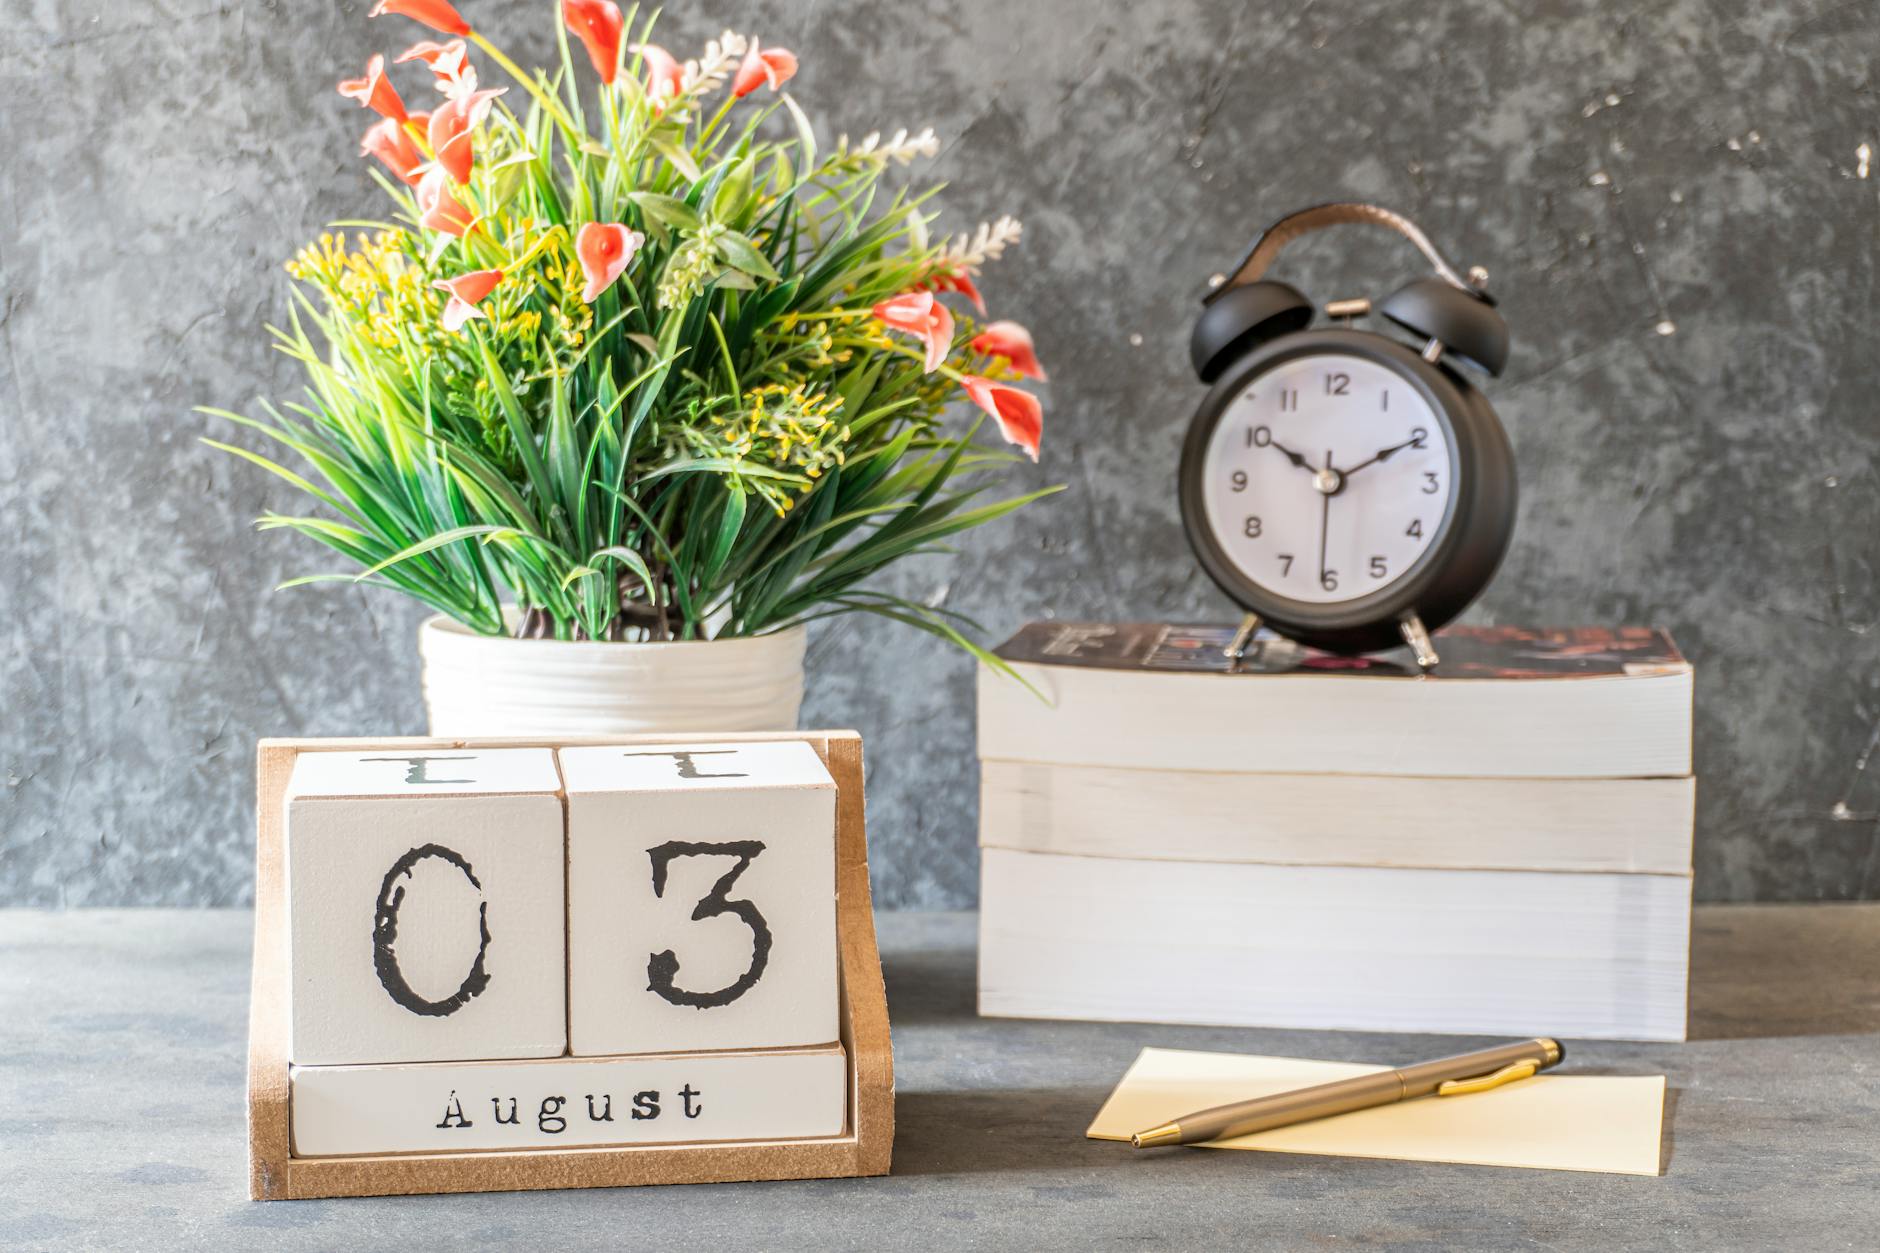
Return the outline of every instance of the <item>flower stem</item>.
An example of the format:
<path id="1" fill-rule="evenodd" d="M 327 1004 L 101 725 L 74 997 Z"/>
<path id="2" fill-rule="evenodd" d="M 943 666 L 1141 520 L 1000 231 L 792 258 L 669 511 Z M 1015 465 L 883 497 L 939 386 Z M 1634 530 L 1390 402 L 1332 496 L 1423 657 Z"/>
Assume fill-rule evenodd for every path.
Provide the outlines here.
<path id="1" fill-rule="evenodd" d="M 468 37 L 503 69 L 546 110 L 553 116 L 566 132 L 572 135 L 584 135 L 583 129 L 577 126 L 558 100 L 543 91 L 531 76 L 527 75 L 509 58 L 479 32 L 472 31 Z"/>
<path id="2" fill-rule="evenodd" d="M 698 144 L 702 151 L 711 142 L 716 131 L 726 118 L 736 101 L 737 97 L 728 95 L 710 122 L 704 125 L 699 134 Z"/>

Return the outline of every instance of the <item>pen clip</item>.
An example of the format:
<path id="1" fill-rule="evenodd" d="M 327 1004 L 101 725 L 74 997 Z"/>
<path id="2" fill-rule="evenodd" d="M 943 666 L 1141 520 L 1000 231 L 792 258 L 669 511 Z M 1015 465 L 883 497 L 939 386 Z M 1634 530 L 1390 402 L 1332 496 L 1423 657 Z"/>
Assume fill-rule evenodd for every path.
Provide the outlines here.
<path id="1" fill-rule="evenodd" d="M 1533 1060 L 1522 1060 L 1485 1075 L 1467 1079 L 1445 1081 L 1438 1086 L 1436 1093 L 1438 1097 L 1477 1093 L 1533 1076 L 1538 1071 L 1538 1064 Z"/>

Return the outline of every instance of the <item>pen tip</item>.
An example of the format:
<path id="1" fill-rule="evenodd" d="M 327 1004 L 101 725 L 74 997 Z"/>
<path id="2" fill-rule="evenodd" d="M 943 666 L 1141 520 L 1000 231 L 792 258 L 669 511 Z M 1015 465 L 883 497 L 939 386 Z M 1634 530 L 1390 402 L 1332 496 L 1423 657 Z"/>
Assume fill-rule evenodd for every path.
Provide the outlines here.
<path id="1" fill-rule="evenodd" d="M 1141 1132 L 1131 1135 L 1131 1144 L 1138 1149 L 1179 1143 L 1182 1135 L 1179 1124 L 1169 1123 Z"/>

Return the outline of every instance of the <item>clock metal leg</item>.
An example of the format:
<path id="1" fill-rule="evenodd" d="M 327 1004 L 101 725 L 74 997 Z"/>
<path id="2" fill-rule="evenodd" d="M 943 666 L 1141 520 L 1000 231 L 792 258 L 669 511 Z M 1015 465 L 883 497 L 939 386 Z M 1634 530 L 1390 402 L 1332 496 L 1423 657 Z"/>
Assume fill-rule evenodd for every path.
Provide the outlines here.
<path id="1" fill-rule="evenodd" d="M 1400 630 L 1405 642 L 1413 651 L 1418 666 L 1424 670 L 1432 669 L 1440 662 L 1430 636 L 1420 619 L 1414 612 L 1405 616 L 1400 623 Z"/>
<path id="2" fill-rule="evenodd" d="M 1262 623 L 1258 614 L 1249 613 L 1244 616 L 1231 641 L 1223 650 L 1223 655 L 1230 663 L 1230 671 L 1237 670 L 1240 662 L 1244 658 L 1247 644 Z"/>

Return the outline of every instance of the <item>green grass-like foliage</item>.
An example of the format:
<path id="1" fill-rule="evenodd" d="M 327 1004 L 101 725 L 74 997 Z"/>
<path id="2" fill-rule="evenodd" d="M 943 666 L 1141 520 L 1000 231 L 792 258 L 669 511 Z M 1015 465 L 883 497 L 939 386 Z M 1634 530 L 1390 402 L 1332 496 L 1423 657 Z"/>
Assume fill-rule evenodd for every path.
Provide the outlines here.
<path id="1" fill-rule="evenodd" d="M 312 537 L 358 568 L 284 583 L 350 580 L 399 589 L 478 632 L 595 640 L 696 639 L 756 635 L 839 613 L 871 612 L 939 634 L 984 658 L 963 618 L 864 586 L 872 574 L 1048 493 L 982 500 L 1012 455 L 942 421 L 964 374 L 1010 380 L 1010 366 L 969 347 L 976 327 L 962 315 L 945 365 L 926 372 L 919 343 L 870 317 L 871 305 L 909 290 L 972 277 L 1016 232 L 1004 225 L 946 242 L 929 238 L 931 190 L 888 189 L 885 172 L 933 149 L 930 135 L 819 148 L 809 121 L 785 93 L 766 91 L 735 100 L 725 86 L 744 42 L 729 32 L 685 68 L 686 83 L 654 94 L 628 40 L 614 84 L 601 87 L 571 57 L 564 31 L 558 73 L 526 75 L 478 34 L 469 39 L 512 75 L 530 103 L 520 115 L 498 100 L 474 133 L 470 181 L 447 188 L 477 220 L 462 237 L 424 227 L 414 187 L 373 170 L 392 203 L 389 221 L 343 222 L 295 257 L 292 317 L 273 339 L 306 370 L 306 396 L 253 417 L 205 409 L 264 434 L 285 456 L 209 441 L 272 472 L 318 503 L 311 515 L 266 514 L 258 525 Z M 620 222 L 645 237 L 626 273 L 589 305 L 575 243 L 581 226 Z M 459 332 L 443 330 L 444 279 L 498 268 L 504 275 Z M 423 125 L 404 128 L 428 159 Z"/>

